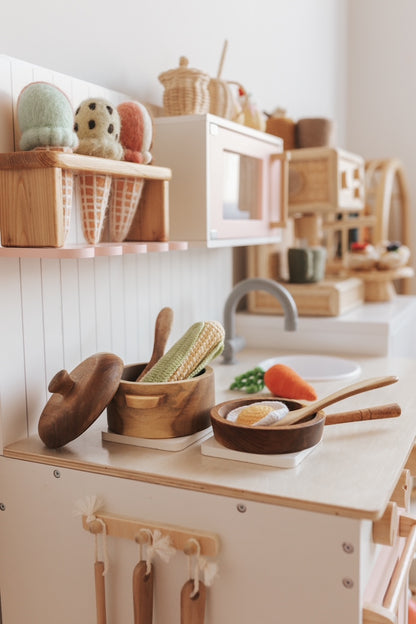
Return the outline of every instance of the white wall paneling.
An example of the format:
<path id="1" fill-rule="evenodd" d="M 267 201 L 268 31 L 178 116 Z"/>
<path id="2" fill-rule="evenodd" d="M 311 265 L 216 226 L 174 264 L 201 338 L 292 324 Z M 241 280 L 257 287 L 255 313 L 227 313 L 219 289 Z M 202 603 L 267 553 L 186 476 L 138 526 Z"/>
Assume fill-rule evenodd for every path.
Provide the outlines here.
<path id="1" fill-rule="evenodd" d="M 194 249 L 185 251 L 166 251 L 75 259 L 63 258 L 0 258 L 0 291 L 3 295 L 0 310 L 0 324 L 2 335 L 2 348 L 0 352 L 0 416 L 2 443 L 6 444 L 36 432 L 38 419 L 49 396 L 47 386 L 54 374 L 63 368 L 70 371 L 83 360 L 94 353 L 106 351 L 116 353 L 127 363 L 147 361 L 152 351 L 155 319 L 160 309 L 165 306 L 173 307 L 175 318 L 169 346 L 181 336 L 192 323 L 198 320 L 222 319 L 222 306 L 232 284 L 232 258 L 230 249 Z M 93 94 L 106 98 L 115 104 L 129 97 L 42 68 L 2 56 L 0 60 L 0 79 L 4 80 L 5 89 L 0 96 L 0 151 L 10 151 L 16 100 L 22 88 L 33 80 L 47 80 L 63 88 L 74 104 Z M 75 202 L 69 243 L 83 242 L 78 211 L 79 203 Z"/>
<path id="2" fill-rule="evenodd" d="M 127 363 L 148 361 L 152 350 L 155 318 L 161 308 L 168 305 L 173 308 L 175 317 L 169 345 L 171 346 L 195 320 L 222 319 L 222 308 L 232 282 L 230 249 L 206 250 L 193 250 L 75 260 L 67 259 L 0 259 L 0 290 L 2 294 L 2 304 L 0 308 L 0 325 L 2 329 L 2 348 L 0 352 L 0 369 L 1 393 L 0 414 L 5 444 L 35 432 L 39 416 L 48 397 L 47 386 L 54 374 L 63 368 L 70 371 L 84 359 L 94 353 L 104 351 L 116 353 Z"/>

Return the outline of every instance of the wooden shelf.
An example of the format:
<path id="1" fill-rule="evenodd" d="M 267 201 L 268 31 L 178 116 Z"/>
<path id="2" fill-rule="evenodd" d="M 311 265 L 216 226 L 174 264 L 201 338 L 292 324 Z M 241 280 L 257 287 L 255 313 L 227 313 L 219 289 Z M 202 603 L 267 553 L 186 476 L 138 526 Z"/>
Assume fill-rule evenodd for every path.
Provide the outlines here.
<path id="1" fill-rule="evenodd" d="M 187 241 L 170 241 L 168 242 L 137 242 L 109 243 L 102 243 L 96 246 L 85 244 L 76 245 L 58 248 L 50 247 L 0 247 L 0 258 L 8 257 L 11 258 L 39 258 L 44 259 L 48 258 L 59 259 L 78 259 L 91 258 L 105 256 L 116 256 L 157 252 L 177 251 L 189 249 Z"/>
<path id="2" fill-rule="evenodd" d="M 0 170 L 15 170 L 49 168 L 57 168 L 70 170 L 74 173 L 87 172 L 99 174 L 106 174 L 116 177 L 142 178 L 148 180 L 171 180 L 171 172 L 169 168 L 150 165 L 142 165 L 125 161 L 118 161 L 110 159 L 65 152 L 49 150 L 34 150 L 5 153 L 0 153 Z"/>
<path id="3" fill-rule="evenodd" d="M 170 168 L 147 165 L 45 149 L 0 154 L 0 223 L 2 250 L 13 248 L 11 252 L 2 251 L 1 255 L 23 256 L 32 254 L 41 257 L 90 257 L 100 255 L 120 255 L 126 253 L 142 253 L 150 251 L 166 251 L 172 248 L 184 248 L 185 243 L 169 243 L 169 222 L 168 187 L 172 174 Z M 115 213 L 109 196 L 110 183 L 112 190 L 116 184 L 122 189 L 124 216 L 112 218 Z M 72 222 L 74 211 L 87 223 L 88 234 L 78 232 L 75 236 L 71 234 L 67 224 Z M 85 197 L 74 197 L 73 184 L 88 179 Z M 110 229 L 117 219 L 126 219 L 128 231 L 121 233 Z M 137 210 L 137 192 L 132 190 L 131 181 L 144 183 Z M 109 213 L 110 223 L 109 235 L 102 236 L 105 209 Z M 38 253 L 21 251 L 28 248 L 42 249 Z M 116 241 L 116 244 L 100 244 L 101 240 Z M 97 198 L 94 206 L 91 202 L 92 192 Z M 105 176 L 106 191 L 104 190 L 102 176 Z M 49 248 L 61 250 L 54 253 Z M 126 217 L 128 209 L 132 216 Z M 96 196 L 97 183 L 100 189 Z"/>

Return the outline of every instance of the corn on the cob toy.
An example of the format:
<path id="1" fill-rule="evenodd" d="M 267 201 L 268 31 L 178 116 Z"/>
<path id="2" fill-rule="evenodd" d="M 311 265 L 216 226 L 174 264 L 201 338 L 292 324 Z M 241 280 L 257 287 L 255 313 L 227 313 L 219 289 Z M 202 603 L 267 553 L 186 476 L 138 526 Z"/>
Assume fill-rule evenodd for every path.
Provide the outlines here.
<path id="1" fill-rule="evenodd" d="M 107 100 L 96 98 L 90 98 L 82 102 L 75 112 L 75 121 L 74 128 L 79 140 L 78 153 L 117 160 L 121 160 L 123 156 L 123 149 L 120 143 L 120 118 L 116 109 Z M 81 199 L 82 225 L 85 239 L 91 244 L 97 244 L 100 239 L 104 222 L 105 213 L 109 198 L 111 186 L 111 175 L 87 173 L 79 175 Z"/>
<path id="2" fill-rule="evenodd" d="M 139 381 L 149 383 L 161 383 L 169 381 L 177 381 L 192 378 L 202 371 L 209 362 L 222 353 L 224 345 L 224 329 L 220 322 L 214 321 L 194 323 L 183 336 L 171 348 Z"/>
<path id="3" fill-rule="evenodd" d="M 145 106 L 139 102 L 129 101 L 119 105 L 117 109 L 121 120 L 120 142 L 123 148 L 125 160 L 139 164 L 148 164 L 152 157 L 150 151 L 152 141 L 153 129 L 151 116 Z M 113 187 L 110 202 L 109 216 L 110 220 L 110 240 L 120 242 L 126 238 L 140 201 L 144 183 L 144 179 L 134 178 L 119 178 L 113 181 Z"/>
<path id="4" fill-rule="evenodd" d="M 78 145 L 78 139 L 73 129 L 74 117 L 72 106 L 66 94 L 52 84 L 45 82 L 34 82 L 27 85 L 20 93 L 17 104 L 17 115 L 21 136 L 19 146 L 21 150 L 44 149 L 66 151 L 72 152 Z M 62 201 L 64 240 L 66 239 L 70 229 L 73 192 L 73 174 L 71 170 L 61 169 Z"/>

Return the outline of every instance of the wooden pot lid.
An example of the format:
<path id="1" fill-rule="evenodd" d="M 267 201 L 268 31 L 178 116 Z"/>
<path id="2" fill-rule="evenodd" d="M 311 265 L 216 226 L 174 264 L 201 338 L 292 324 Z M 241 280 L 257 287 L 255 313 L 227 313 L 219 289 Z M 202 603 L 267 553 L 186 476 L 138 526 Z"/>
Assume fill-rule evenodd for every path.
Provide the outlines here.
<path id="1" fill-rule="evenodd" d="M 49 392 L 53 393 L 46 405 L 40 417 L 38 425 L 38 432 L 41 439 L 48 448 L 58 448 L 77 438 L 96 420 L 106 407 L 117 391 L 123 370 L 124 362 L 117 356 L 110 353 L 98 353 L 86 359 L 69 374 L 66 370 L 59 371 L 50 382 L 48 388 Z"/>

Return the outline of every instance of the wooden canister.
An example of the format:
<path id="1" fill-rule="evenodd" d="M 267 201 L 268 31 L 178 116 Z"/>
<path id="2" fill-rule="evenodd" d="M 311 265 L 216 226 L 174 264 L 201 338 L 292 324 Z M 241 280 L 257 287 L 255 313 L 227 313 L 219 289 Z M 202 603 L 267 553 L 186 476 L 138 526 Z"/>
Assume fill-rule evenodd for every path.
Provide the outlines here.
<path id="1" fill-rule="evenodd" d="M 333 147 L 335 144 L 335 132 L 334 123 L 331 119 L 323 118 L 304 118 L 298 120 L 296 127 L 296 142 L 298 148 L 323 147 Z"/>
<path id="2" fill-rule="evenodd" d="M 266 122 L 266 132 L 279 137 L 283 139 L 284 143 L 284 150 L 291 150 L 296 148 L 296 123 L 291 119 L 284 116 L 270 116 Z"/>
<path id="3" fill-rule="evenodd" d="M 208 427 L 210 423 L 210 410 L 215 403 L 214 371 L 211 367 L 207 366 L 202 373 L 193 378 L 175 382 L 157 383 L 135 382 L 146 364 L 135 364 L 124 367 L 120 383 L 117 391 L 107 408 L 107 414 L 109 431 L 119 434 L 134 437 L 160 439 L 180 437 L 193 434 Z"/>

